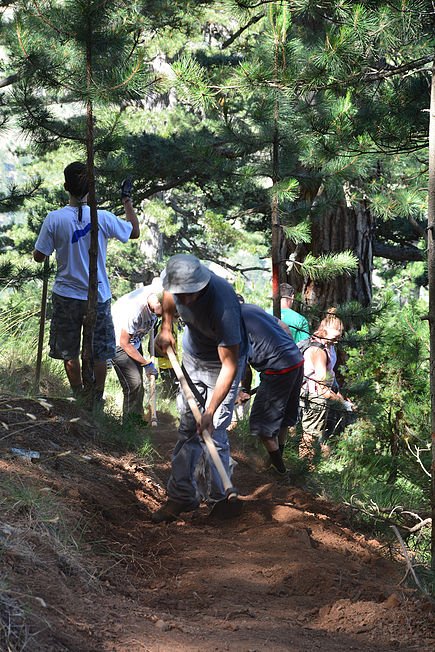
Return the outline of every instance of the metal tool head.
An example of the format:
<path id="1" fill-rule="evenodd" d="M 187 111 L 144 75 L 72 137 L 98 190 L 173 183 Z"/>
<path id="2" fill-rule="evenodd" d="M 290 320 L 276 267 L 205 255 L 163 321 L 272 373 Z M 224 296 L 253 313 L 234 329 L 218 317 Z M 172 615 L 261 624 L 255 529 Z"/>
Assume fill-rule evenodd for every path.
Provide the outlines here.
<path id="1" fill-rule="evenodd" d="M 237 494 L 230 494 L 228 497 L 214 504 L 209 514 L 209 518 L 220 520 L 226 520 L 239 517 L 241 515 L 243 508 L 243 502 L 237 496 Z"/>

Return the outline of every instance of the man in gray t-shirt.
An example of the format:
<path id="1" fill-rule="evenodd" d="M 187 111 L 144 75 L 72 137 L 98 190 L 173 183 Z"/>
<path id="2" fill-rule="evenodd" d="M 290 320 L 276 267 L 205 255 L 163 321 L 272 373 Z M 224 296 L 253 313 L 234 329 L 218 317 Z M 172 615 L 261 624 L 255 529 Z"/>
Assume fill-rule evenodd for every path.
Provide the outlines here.
<path id="1" fill-rule="evenodd" d="M 163 301 L 163 322 L 158 344 L 163 351 L 175 344 L 171 328 L 175 311 L 186 325 L 183 338 L 183 362 L 185 370 L 198 391 L 203 397 L 205 405 L 200 426 L 196 425 L 193 415 L 185 399 L 180 394 L 180 423 L 178 431 L 178 440 L 173 453 L 171 475 L 168 482 L 168 501 L 152 517 L 153 522 L 172 521 L 182 512 L 191 511 L 198 506 L 202 497 L 195 478 L 195 470 L 205 448 L 200 434 L 206 428 L 212 436 L 225 469 L 230 474 L 229 464 L 230 456 L 227 428 L 230 423 L 238 386 L 245 366 L 248 344 L 238 299 L 230 284 L 210 271 L 194 256 L 179 254 L 170 259 L 162 276 L 164 290 Z M 225 492 L 221 481 L 213 466 L 209 499 L 214 502 L 225 499 Z"/>

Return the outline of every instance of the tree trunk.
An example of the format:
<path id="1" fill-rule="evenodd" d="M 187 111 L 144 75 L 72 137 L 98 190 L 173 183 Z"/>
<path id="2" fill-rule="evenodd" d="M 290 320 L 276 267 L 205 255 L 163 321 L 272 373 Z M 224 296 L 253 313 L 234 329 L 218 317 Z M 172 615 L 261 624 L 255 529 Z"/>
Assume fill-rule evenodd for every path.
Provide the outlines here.
<path id="1" fill-rule="evenodd" d="M 88 407 L 92 407 L 94 399 L 95 384 L 94 371 L 93 338 L 95 326 L 98 295 L 98 218 L 95 191 L 94 150 L 94 136 L 93 109 L 91 97 L 92 75 L 92 46 L 91 42 L 92 26 L 88 24 L 87 56 L 86 65 L 86 79 L 88 96 L 87 105 L 87 172 L 89 188 L 88 201 L 90 207 L 91 227 L 91 241 L 89 253 L 89 281 L 87 311 L 84 321 L 83 330 L 82 355 L 82 372 L 85 400 Z"/>
<path id="2" fill-rule="evenodd" d="M 285 275 L 283 267 L 285 244 L 285 239 L 281 223 L 279 209 L 279 198 L 276 187 L 280 179 L 280 150 L 279 127 L 280 107 L 278 94 L 275 90 L 273 117 L 274 125 L 272 145 L 272 176 L 271 221 L 271 249 L 273 314 L 277 319 L 281 319 L 280 283 L 285 280 Z M 282 10 L 285 14 L 285 7 L 273 7 L 272 4 L 269 8 L 269 15 L 274 33 L 274 79 L 278 82 L 280 67 L 283 68 L 284 62 L 280 62 L 280 54 L 282 57 L 282 48 L 285 41 L 284 35 L 279 33 L 277 23 L 277 19 Z"/>
<path id="3" fill-rule="evenodd" d="M 430 110 L 429 143 L 429 176 L 428 199 L 428 267 L 429 289 L 429 316 L 430 338 L 430 376 L 431 410 L 432 454 L 431 479 L 431 508 L 432 524 L 431 547 L 431 568 L 435 571 L 435 62 L 432 68 Z"/>
<path id="4" fill-rule="evenodd" d="M 315 305 L 322 310 L 353 300 L 357 301 L 364 306 L 371 304 L 372 294 L 373 248 L 374 229 L 375 221 L 366 203 L 362 202 L 351 206 L 347 203 L 343 191 L 343 198 L 334 208 L 327 211 L 322 216 L 316 215 L 312 220 L 312 230 L 311 245 L 307 246 L 297 247 L 292 243 L 288 242 L 287 259 L 290 253 L 296 252 L 296 259 L 303 261 L 308 251 L 316 257 L 325 254 L 349 250 L 355 254 L 359 262 L 356 272 L 351 275 L 342 275 L 326 281 L 303 279 L 294 266 L 289 275 L 289 281 L 302 296 L 306 305 Z"/>

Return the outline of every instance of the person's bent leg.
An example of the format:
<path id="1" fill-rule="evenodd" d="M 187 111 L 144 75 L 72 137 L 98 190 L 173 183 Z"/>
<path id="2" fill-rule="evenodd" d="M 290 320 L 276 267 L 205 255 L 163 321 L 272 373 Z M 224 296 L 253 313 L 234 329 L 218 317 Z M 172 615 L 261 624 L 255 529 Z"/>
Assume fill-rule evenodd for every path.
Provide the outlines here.
<path id="1" fill-rule="evenodd" d="M 227 395 L 215 414 L 213 420 L 214 430 L 212 434 L 212 438 L 228 477 L 231 478 L 230 458 L 230 447 L 227 430 L 230 425 L 234 409 L 234 405 L 238 394 L 239 385 L 246 366 L 246 360 L 244 356 L 238 363 L 238 368 L 236 376 Z M 213 502 L 217 502 L 226 498 L 226 494 L 222 480 L 212 460 L 210 463 L 211 476 L 210 499 Z M 209 401 L 213 392 L 217 377 L 215 373 L 219 374 L 220 370 L 220 364 L 217 369 L 212 369 L 207 377 Z"/>
<path id="2" fill-rule="evenodd" d="M 325 430 L 327 414 L 327 401 L 321 397 L 311 394 L 304 398 L 304 405 L 301 422 L 303 432 L 299 448 L 299 457 L 308 461 L 309 469 L 313 471 L 315 459 L 318 457 L 320 451 L 319 442 Z"/>
<path id="3" fill-rule="evenodd" d="M 299 414 L 300 394 L 304 376 L 304 368 L 303 365 L 285 375 L 285 385 L 287 393 L 287 401 L 284 415 L 278 435 L 278 442 L 281 455 L 283 455 L 290 428 L 294 428 L 299 418 Z"/>
<path id="4" fill-rule="evenodd" d="M 143 374 L 143 369 L 141 365 L 128 356 L 122 348 L 117 347 L 114 357 L 112 359 L 114 368 L 121 385 L 123 393 L 123 419 L 132 414 L 139 415 L 142 419 L 144 415 L 143 403 L 144 397 Z"/>
<path id="5" fill-rule="evenodd" d="M 178 439 L 172 455 L 171 475 L 168 481 L 167 490 L 169 498 L 192 509 L 199 505 L 201 498 L 195 476 L 195 469 L 203 452 L 203 446 L 202 441 L 196 430 L 196 421 L 181 388 L 177 397 L 177 403 L 180 414 L 180 422 L 178 430 Z M 198 379 L 196 372 L 201 363 L 197 359 L 185 354 L 183 358 L 183 366 L 199 392 L 207 400 L 207 388 Z"/>
<path id="6" fill-rule="evenodd" d="M 272 465 L 279 474 L 284 475 L 287 471 L 282 456 L 279 439 L 288 398 L 287 381 L 285 377 L 280 375 L 271 375 L 261 374 L 260 378 L 260 382 L 252 408 L 250 418 L 250 426 L 251 434 L 258 436 L 268 453 Z"/>

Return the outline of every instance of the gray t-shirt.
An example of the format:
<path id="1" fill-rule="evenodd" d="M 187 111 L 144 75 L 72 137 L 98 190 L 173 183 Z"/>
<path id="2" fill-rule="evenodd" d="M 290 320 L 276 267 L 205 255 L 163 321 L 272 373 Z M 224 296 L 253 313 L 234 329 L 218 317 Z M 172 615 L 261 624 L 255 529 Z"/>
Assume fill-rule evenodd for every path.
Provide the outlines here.
<path id="1" fill-rule="evenodd" d="M 185 306 L 177 300 L 177 295 L 173 296 L 179 314 L 186 326 L 183 337 L 183 350 L 192 355 L 206 361 L 215 361 L 219 360 L 217 348 L 221 346 L 227 346 L 240 345 L 239 356 L 247 354 L 248 343 L 247 336 L 241 316 L 240 304 L 232 287 L 226 280 L 212 273 L 211 279 L 202 295 L 191 305 Z"/>
<path id="2" fill-rule="evenodd" d="M 280 371 L 303 363 L 303 357 L 291 336 L 282 329 L 276 318 L 268 314 L 261 308 L 252 304 L 243 304 L 241 307 L 243 320 L 248 332 L 250 346 L 248 361 L 255 370 L 262 372 L 267 370 Z"/>

